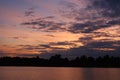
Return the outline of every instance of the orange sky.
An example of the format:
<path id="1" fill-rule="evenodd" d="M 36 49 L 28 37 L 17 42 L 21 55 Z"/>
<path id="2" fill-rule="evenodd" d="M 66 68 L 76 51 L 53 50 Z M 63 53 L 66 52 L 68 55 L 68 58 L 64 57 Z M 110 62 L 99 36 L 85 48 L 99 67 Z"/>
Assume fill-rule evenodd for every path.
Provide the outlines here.
<path id="1" fill-rule="evenodd" d="M 45 52 L 52 52 L 67 51 L 76 48 L 87 47 L 91 48 L 87 45 L 94 43 L 92 42 L 119 42 L 120 40 L 120 33 L 119 35 L 120 30 L 119 19 L 119 15 L 116 17 L 107 16 L 103 16 L 101 10 L 107 9 L 106 7 L 102 8 L 94 9 L 95 8 L 88 9 L 88 5 L 92 3 L 87 0 L 50 0 L 52 1 L 46 0 L 16 0 L 8 1 L 10 0 L 6 0 L 4 1 L 0 1 L 1 5 L 0 6 L 0 54 L 11 55 L 15 56 L 17 54 L 41 54 Z M 116 50 L 114 46 L 110 48 L 106 47 L 102 48 L 98 46 L 98 48 L 91 46 L 96 50 L 103 50 L 107 51 L 112 50 Z M 113 44 L 112 45 L 120 45 L 117 43 Z M 114 25 L 112 21 L 116 22 Z M 104 26 L 106 27 L 101 27 Z"/>

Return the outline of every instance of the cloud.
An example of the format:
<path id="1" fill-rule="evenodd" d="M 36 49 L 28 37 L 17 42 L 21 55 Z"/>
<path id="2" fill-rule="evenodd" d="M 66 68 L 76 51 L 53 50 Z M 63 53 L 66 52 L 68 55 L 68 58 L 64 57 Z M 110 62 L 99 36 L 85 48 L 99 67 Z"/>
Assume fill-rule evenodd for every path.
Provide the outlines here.
<path id="1" fill-rule="evenodd" d="M 78 4 L 78 3 L 68 1 L 63 4 L 62 5 L 66 8 L 61 8 L 60 11 L 62 15 L 63 16 L 67 18 L 69 18 L 73 19 L 74 22 L 72 23 L 71 24 L 70 28 L 67 30 L 74 33 L 90 33 L 96 30 L 103 28 L 112 26 L 116 25 L 120 25 L 120 2 L 119 0 L 113 1 L 115 0 L 95 0 L 89 1 L 85 0 L 86 4 L 84 4 L 84 8 L 82 5 L 82 9 Z M 81 3 L 82 0 L 80 0 Z"/>
<path id="2" fill-rule="evenodd" d="M 56 36 L 52 35 L 49 34 L 44 36 L 54 37 Z"/>
<path id="3" fill-rule="evenodd" d="M 44 7 L 43 9 L 39 8 L 33 9 L 35 8 L 29 8 L 29 9 L 25 11 L 25 15 L 24 18 L 27 18 L 20 24 L 25 27 L 27 26 L 27 28 L 21 28 L 22 33 L 24 32 L 23 29 L 27 32 L 23 35 L 28 38 L 23 38 L 20 36 L 17 37 L 16 35 L 18 35 L 18 30 L 15 36 L 11 38 L 15 39 L 19 39 L 20 40 L 20 44 L 25 44 L 23 45 L 19 45 L 17 49 L 16 47 L 16 53 L 18 50 L 18 53 L 23 53 L 20 55 L 28 55 L 29 52 L 31 56 L 32 55 L 42 55 L 40 56 L 47 55 L 52 55 L 55 53 L 60 53 L 65 56 L 78 56 L 86 54 L 87 55 L 92 55 L 94 56 L 108 54 L 114 55 L 119 54 L 119 49 L 120 41 L 119 43 L 120 37 L 119 33 L 120 23 L 120 7 L 119 3 L 120 4 L 119 0 L 92 0 L 62 0 L 60 4 L 57 7 L 59 11 L 58 13 L 52 15 L 47 14 L 47 16 L 42 17 L 41 13 L 46 13 L 48 8 L 43 11 Z M 17 41 L 15 45 L 19 44 L 18 43 Z M 28 31 L 32 31 L 29 34 Z M 28 54 L 22 54 L 26 52 Z M 15 29 L 14 33 L 17 30 Z M 50 6 L 49 4 L 48 7 Z M 41 11 L 36 11 L 39 10 Z M 21 31 L 20 34 L 21 35 Z M 22 42 L 21 41 L 22 38 Z"/>
<path id="4" fill-rule="evenodd" d="M 1 50 L 0 51 L 0 58 L 2 56 L 6 56 L 7 54 L 5 51 Z"/>
<path id="5" fill-rule="evenodd" d="M 101 56 L 108 55 L 112 56 L 116 56 L 120 55 L 119 50 L 120 52 L 119 46 L 120 48 L 120 41 L 108 41 L 104 42 L 100 41 L 95 41 L 91 42 L 83 46 L 77 47 L 75 49 L 75 47 L 65 50 L 61 51 L 63 50 L 55 50 L 55 49 L 51 51 L 47 52 L 49 51 L 45 51 L 41 54 L 36 55 L 38 56 L 46 58 L 50 58 L 49 57 L 56 54 L 57 53 L 61 54 L 63 57 L 73 58 L 84 55 L 96 57 Z M 32 56 L 35 56 L 36 54 L 35 55 L 33 54 Z"/>
<path id="6" fill-rule="evenodd" d="M 37 45 L 18 45 L 19 48 L 16 49 L 16 51 L 36 52 L 37 54 L 44 54 L 44 53 L 63 53 L 65 51 L 69 49 L 74 47 L 77 47 L 81 45 L 78 44 L 78 42 L 70 41 L 69 43 L 68 41 L 63 41 L 63 42 L 51 42 L 47 44 L 47 43 L 46 44 L 37 44 Z M 80 42 L 79 43 L 80 43 Z"/>
<path id="7" fill-rule="evenodd" d="M 108 55 L 112 56 L 116 56 L 120 55 L 119 51 L 120 51 L 119 49 L 120 45 L 120 41 L 116 42 L 117 41 L 111 41 L 107 42 L 109 41 L 105 42 L 98 41 L 94 41 L 90 43 L 89 43 L 84 46 L 76 47 L 77 48 L 72 48 L 62 53 L 62 55 L 70 58 L 74 58 L 78 56 L 84 55 L 96 57 L 101 56 Z"/>
<path id="8" fill-rule="evenodd" d="M 14 39 L 21 39 L 18 37 L 11 37 Z"/>
<path id="9" fill-rule="evenodd" d="M 118 0 L 93 0 L 92 5 L 94 8 L 98 9 L 102 9 L 102 12 L 103 16 L 110 17 L 119 17 L 120 15 L 120 1 Z"/>
<path id="10" fill-rule="evenodd" d="M 22 25 L 31 25 L 32 27 L 32 29 L 36 29 L 44 32 L 48 32 L 63 31 L 67 31 L 73 33 L 90 33 L 94 31 L 102 28 L 109 27 L 115 25 L 120 25 L 120 18 L 118 13 L 120 13 L 119 6 L 120 3 L 119 0 L 113 1 L 115 0 L 94 0 L 90 1 L 86 0 L 73 1 L 62 0 L 59 4 L 58 15 L 62 18 L 68 18 L 67 22 L 63 20 L 61 21 L 55 16 L 50 16 L 42 18 L 33 19 L 33 20 L 27 22 L 23 22 Z M 72 20 L 72 22 L 70 21 L 69 20 Z M 31 14 L 31 11 L 30 12 Z"/>
<path id="11" fill-rule="evenodd" d="M 20 48 L 16 50 L 29 50 L 38 51 L 42 49 L 50 48 L 50 45 L 45 44 L 41 45 L 42 44 L 38 45 L 18 45 L 19 47 Z"/>
<path id="12" fill-rule="evenodd" d="M 62 46 L 67 45 L 75 45 L 75 44 L 70 42 L 64 41 L 66 42 L 57 42 L 56 43 L 54 42 L 49 43 L 52 45 L 64 45 Z"/>
<path id="13" fill-rule="evenodd" d="M 42 44 L 44 45 L 39 45 L 39 47 L 47 48 L 51 48 L 51 46 L 46 44 Z"/>
<path id="14" fill-rule="evenodd" d="M 34 8 L 29 8 L 28 11 L 25 12 L 25 16 L 30 16 L 34 17 L 35 15 L 34 16 L 35 11 L 34 13 Z"/>
<path id="15" fill-rule="evenodd" d="M 60 30 L 64 30 L 66 29 L 61 26 L 65 25 L 65 23 L 61 23 L 50 20 L 52 21 L 49 20 L 45 20 L 49 18 L 54 18 L 51 16 L 50 16 L 43 18 L 35 19 L 32 21 L 22 23 L 22 25 L 32 25 L 32 27 L 30 28 L 40 30 L 46 32 L 54 32 L 58 30 L 58 31 Z"/>
<path id="16" fill-rule="evenodd" d="M 57 49 L 66 49 L 65 45 L 66 46 L 76 46 L 76 44 L 72 42 L 70 42 L 64 41 L 66 42 L 51 42 L 47 44 L 43 44 L 33 45 L 18 45 L 20 48 L 17 50 L 23 50 L 21 49 L 30 50 L 39 50 L 39 51 L 43 49 L 45 50 L 48 49 L 52 49 L 50 50 Z"/>

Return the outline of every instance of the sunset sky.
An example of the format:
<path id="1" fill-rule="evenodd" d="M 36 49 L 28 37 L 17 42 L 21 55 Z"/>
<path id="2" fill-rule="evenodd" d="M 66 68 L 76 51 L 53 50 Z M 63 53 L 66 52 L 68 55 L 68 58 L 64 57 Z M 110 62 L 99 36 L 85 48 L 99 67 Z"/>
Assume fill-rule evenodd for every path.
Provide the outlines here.
<path id="1" fill-rule="evenodd" d="M 118 56 L 120 55 L 120 0 L 0 0 L 0 56 L 22 56 L 24 57 L 29 56 L 34 56 L 47 57 L 53 55 L 57 53 L 64 55 L 62 56 L 73 57 L 84 55 L 93 56 L 106 55 L 106 54 Z"/>

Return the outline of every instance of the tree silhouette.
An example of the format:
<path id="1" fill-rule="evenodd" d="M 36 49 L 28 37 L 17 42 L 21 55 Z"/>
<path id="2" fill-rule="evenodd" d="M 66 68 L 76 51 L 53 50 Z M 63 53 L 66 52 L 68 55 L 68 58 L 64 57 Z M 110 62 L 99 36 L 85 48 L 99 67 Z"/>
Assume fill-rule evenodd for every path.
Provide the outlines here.
<path id="1" fill-rule="evenodd" d="M 76 57 L 75 59 L 71 60 L 70 60 L 67 58 L 61 58 L 63 57 L 59 54 L 57 54 L 55 55 L 50 57 L 50 59 L 39 58 L 39 56 L 38 56 L 31 58 L 15 57 L 1 57 L 0 60 L 0 66 L 39 66 L 44 67 L 42 66 L 51 67 L 107 67 L 105 68 L 112 67 L 120 67 L 120 57 L 115 57 L 107 55 L 106 55 L 102 57 L 101 56 L 96 58 L 84 55 L 80 57 Z"/>

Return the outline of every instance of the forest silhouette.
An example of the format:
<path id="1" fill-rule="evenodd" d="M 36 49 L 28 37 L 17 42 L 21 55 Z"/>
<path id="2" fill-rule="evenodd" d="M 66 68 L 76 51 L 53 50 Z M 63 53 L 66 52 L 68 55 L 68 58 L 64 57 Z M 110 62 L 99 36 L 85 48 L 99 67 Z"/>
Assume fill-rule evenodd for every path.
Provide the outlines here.
<path id="1" fill-rule="evenodd" d="M 31 66 L 46 67 L 99 67 L 110 68 L 115 67 L 119 68 L 120 66 L 120 57 L 115 57 L 107 55 L 106 55 L 102 57 L 100 56 L 96 58 L 92 57 L 89 57 L 85 55 L 78 57 L 77 57 L 74 59 L 70 60 L 67 58 L 61 58 L 63 57 L 59 54 L 55 54 L 57 55 L 52 56 L 48 59 L 40 58 L 38 56 L 30 58 L 20 57 L 1 57 L 0 60 L 0 66 Z"/>

